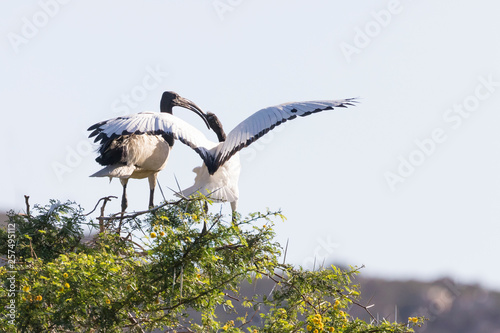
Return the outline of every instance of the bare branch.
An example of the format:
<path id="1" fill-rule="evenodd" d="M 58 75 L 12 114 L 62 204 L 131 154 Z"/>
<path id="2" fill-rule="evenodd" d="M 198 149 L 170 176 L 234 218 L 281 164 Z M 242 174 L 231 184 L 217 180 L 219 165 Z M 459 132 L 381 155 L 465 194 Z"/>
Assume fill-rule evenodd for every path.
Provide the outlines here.
<path id="1" fill-rule="evenodd" d="M 26 214 L 29 218 L 30 214 L 30 210 L 29 199 L 30 198 L 28 195 L 24 195 L 25 199 L 26 209 Z"/>
<path id="2" fill-rule="evenodd" d="M 119 219 L 132 219 L 145 214 L 154 212 L 168 205 L 177 205 L 184 201 L 189 201 L 200 200 L 197 198 L 182 198 L 182 199 L 175 201 L 170 202 L 166 202 L 160 205 L 150 209 L 142 211 L 140 211 L 127 215 L 120 216 L 123 214 L 121 213 L 116 213 L 112 215 L 109 217 L 103 217 L 102 219 L 107 221 Z"/>
<path id="3" fill-rule="evenodd" d="M 228 294 L 229 293 L 225 293 L 225 297 L 226 295 L 227 297 L 236 301 L 240 302 L 241 301 L 237 298 Z"/>
<path id="4" fill-rule="evenodd" d="M 133 327 L 139 328 L 140 332 L 145 333 L 145 332 L 139 324 L 137 320 L 134 318 L 130 312 L 128 312 L 129 321 L 133 324 Z"/>
<path id="5" fill-rule="evenodd" d="M 104 201 L 100 211 L 101 213 L 100 217 L 98 219 L 99 221 L 100 233 L 102 233 L 105 231 L 104 224 L 104 214 L 106 203 L 112 199 L 110 198 L 118 198 L 113 196 L 109 196 L 101 199 Z M 99 202 L 101 200 L 100 198 Z"/>
<path id="6" fill-rule="evenodd" d="M 253 320 L 255 316 L 259 311 L 260 310 L 256 310 L 250 319 L 247 320 L 237 327 L 240 328 L 241 328 L 246 325 L 253 321 Z"/>
<path id="7" fill-rule="evenodd" d="M 108 196 L 106 197 L 100 198 L 97 202 L 94 208 L 88 213 L 83 215 L 83 216 L 87 216 L 93 213 L 96 209 L 99 204 L 102 200 L 106 200 L 108 201 L 112 199 L 112 198 L 116 199 L 118 197 L 114 196 Z"/>

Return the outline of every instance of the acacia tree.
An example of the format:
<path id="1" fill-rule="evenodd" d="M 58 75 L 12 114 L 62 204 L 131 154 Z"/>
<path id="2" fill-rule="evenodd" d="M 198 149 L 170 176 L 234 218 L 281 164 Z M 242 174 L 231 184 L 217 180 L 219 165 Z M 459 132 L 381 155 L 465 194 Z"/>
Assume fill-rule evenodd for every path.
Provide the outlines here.
<path id="1" fill-rule="evenodd" d="M 313 271 L 307 271 L 278 261 L 283 249 L 274 239 L 274 219 L 285 219 L 280 212 L 253 213 L 246 217 L 226 220 L 224 215 L 206 212 L 211 200 L 201 197 L 166 203 L 153 210 L 126 215 L 118 214 L 105 216 L 104 209 L 109 197 L 102 199 L 101 216 L 91 220 L 77 204 L 52 201 L 48 206 L 36 206 L 31 213 L 28 204 L 26 214 L 8 213 L 9 229 L 0 231 L 0 251 L 7 259 L 13 252 L 16 259 L 0 269 L 0 307 L 7 310 L 0 318 L 0 331 L 39 332 L 143 332 L 157 330 L 168 332 L 413 332 L 412 326 L 422 324 L 423 318 L 410 318 L 405 324 L 373 319 L 368 322 L 350 316 L 348 310 L 353 306 L 367 307 L 358 303 L 359 291 L 353 280 L 358 271 L 354 266 L 345 271 L 334 266 Z M 246 280 L 251 283 L 259 279 L 270 279 L 276 284 L 271 294 L 245 296 L 240 293 L 241 281 Z M 82 242 L 84 225 L 90 225 L 99 231 L 90 242 Z M 221 311 L 231 314 L 232 319 L 219 319 Z M 11 292 L 13 273 L 15 277 L 15 293 Z M 237 312 L 241 307 L 246 308 L 243 314 Z"/>

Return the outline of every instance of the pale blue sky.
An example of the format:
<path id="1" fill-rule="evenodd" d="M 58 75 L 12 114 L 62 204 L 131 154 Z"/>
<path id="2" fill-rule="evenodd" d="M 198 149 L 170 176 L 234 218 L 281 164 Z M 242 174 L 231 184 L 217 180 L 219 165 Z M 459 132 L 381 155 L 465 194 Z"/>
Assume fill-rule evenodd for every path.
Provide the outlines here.
<path id="1" fill-rule="evenodd" d="M 288 261 L 309 266 L 314 259 L 353 265 L 367 265 L 362 274 L 393 278 L 418 278 L 431 279 L 447 275 L 462 282 L 477 283 L 500 290 L 500 174 L 500 80 L 499 5 L 491 1 L 317 1 L 210 0 L 196 1 L 43 1 L 3 2 L 0 7 L 0 102 L 3 118 L 0 145 L 2 151 L 0 209 L 24 209 L 24 194 L 30 195 L 33 203 L 46 204 L 50 198 L 76 201 L 89 211 L 100 197 L 121 194 L 120 182 L 87 177 L 99 169 L 85 129 L 93 123 L 127 113 L 157 110 L 162 91 L 173 90 L 198 104 L 203 110 L 216 112 L 228 131 L 249 115 L 264 107 L 290 101 L 362 97 L 358 107 L 318 114 L 289 123 L 242 152 L 239 207 L 242 212 L 281 208 L 289 220 L 277 224 L 277 239 L 284 245 L 289 238 Z M 175 186 L 174 174 L 184 188 L 195 180 L 191 169 L 202 162 L 197 155 L 178 141 L 167 167 L 158 177 L 164 189 Z M 145 209 L 148 203 L 148 181 L 133 180 L 129 183 L 130 209 Z M 187 110 L 175 109 L 174 113 L 203 129 L 201 121 Z M 119 210 L 118 200 L 108 207 Z"/>

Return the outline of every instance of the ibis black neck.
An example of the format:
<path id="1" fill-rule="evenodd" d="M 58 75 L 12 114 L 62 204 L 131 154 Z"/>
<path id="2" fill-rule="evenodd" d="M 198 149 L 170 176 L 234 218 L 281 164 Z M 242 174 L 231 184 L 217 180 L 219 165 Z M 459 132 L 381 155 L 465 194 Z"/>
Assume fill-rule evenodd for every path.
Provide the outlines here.
<path id="1" fill-rule="evenodd" d="M 226 135 L 223 129 L 223 127 L 221 123 L 215 114 L 208 112 L 207 115 L 207 120 L 209 124 L 211 129 L 215 132 L 218 138 L 219 142 L 222 142 L 226 140 Z"/>

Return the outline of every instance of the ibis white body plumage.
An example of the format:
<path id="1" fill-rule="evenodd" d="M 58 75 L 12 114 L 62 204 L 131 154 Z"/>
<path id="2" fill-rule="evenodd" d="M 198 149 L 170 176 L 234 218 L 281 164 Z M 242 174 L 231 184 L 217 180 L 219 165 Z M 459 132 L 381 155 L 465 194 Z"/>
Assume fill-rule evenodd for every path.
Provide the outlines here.
<path id="1" fill-rule="evenodd" d="M 116 163 L 105 167 L 91 176 L 91 177 L 130 178 L 142 179 L 156 174 L 166 166 L 171 147 L 160 135 L 128 135 L 123 143 L 124 154 L 128 157 L 125 164 L 121 163 Z"/>
<path id="2" fill-rule="evenodd" d="M 193 171 L 196 175 L 195 178 L 195 182 L 192 186 L 181 191 L 182 195 L 189 196 L 195 193 L 199 192 L 217 201 L 229 201 L 234 212 L 237 208 L 237 204 L 239 196 L 239 190 L 238 183 L 241 167 L 239 153 L 235 153 L 232 157 L 219 168 L 214 174 L 210 174 L 205 163 L 202 165 L 193 169 Z"/>

